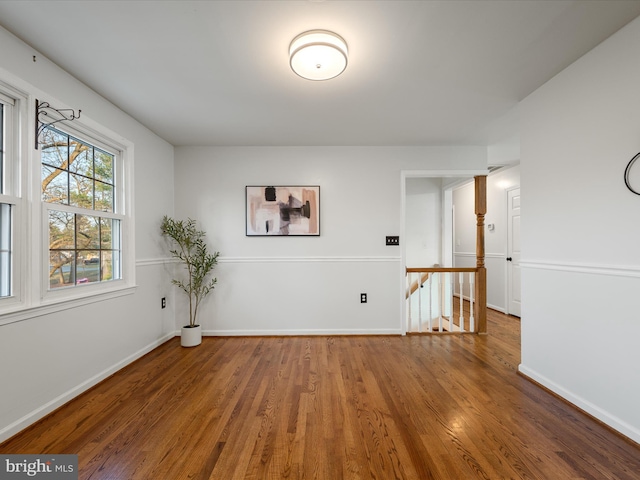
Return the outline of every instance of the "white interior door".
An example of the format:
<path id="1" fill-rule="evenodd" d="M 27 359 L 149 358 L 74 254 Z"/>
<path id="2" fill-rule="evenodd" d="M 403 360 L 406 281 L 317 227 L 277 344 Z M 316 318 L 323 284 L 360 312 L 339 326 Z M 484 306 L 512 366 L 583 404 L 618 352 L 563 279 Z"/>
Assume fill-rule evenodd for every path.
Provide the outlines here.
<path id="1" fill-rule="evenodd" d="M 521 316 L 521 280 L 520 259 L 521 255 L 520 244 L 520 187 L 507 190 L 507 198 L 508 204 L 507 208 L 508 218 L 507 261 L 507 306 L 509 315 Z"/>

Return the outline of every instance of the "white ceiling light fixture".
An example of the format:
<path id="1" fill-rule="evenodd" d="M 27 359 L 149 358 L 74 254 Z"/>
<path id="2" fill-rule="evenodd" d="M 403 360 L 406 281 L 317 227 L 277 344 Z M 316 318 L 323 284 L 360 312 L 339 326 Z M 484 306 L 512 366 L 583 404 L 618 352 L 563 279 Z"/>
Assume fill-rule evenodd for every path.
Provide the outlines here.
<path id="1" fill-rule="evenodd" d="M 345 70 L 348 60 L 348 52 L 345 40 L 333 32 L 322 30 L 312 30 L 303 33 L 294 38 L 289 47 L 290 65 L 293 71 L 302 78 L 318 81 L 331 79 L 339 75 Z"/>

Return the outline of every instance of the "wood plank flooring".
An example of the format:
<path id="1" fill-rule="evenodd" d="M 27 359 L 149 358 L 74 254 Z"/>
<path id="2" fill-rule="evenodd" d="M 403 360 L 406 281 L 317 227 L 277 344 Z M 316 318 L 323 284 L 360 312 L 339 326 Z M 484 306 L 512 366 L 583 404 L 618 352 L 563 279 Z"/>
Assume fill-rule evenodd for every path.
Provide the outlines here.
<path id="1" fill-rule="evenodd" d="M 568 479 L 640 479 L 640 449 L 517 374 L 519 355 L 519 319 L 488 311 L 489 336 L 464 335 L 352 336 L 205 338 L 201 347 L 181 349 L 178 338 L 171 340 L 3 444 L 0 453 L 78 453 L 81 480 L 282 479 L 445 479 Z"/>

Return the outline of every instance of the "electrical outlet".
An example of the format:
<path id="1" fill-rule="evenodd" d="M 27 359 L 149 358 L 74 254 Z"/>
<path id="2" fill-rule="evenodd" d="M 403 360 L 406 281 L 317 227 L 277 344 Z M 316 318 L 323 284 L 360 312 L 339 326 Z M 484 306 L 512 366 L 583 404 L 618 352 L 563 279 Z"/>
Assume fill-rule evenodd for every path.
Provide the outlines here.
<path id="1" fill-rule="evenodd" d="M 367 293 L 361 293 L 360 300 L 361 298 L 361 303 L 367 303 Z"/>
<path id="2" fill-rule="evenodd" d="M 161 307 L 162 309 L 166 308 L 166 297 L 163 297 L 161 300 Z"/>
<path id="3" fill-rule="evenodd" d="M 389 246 L 398 246 L 399 244 L 399 236 L 386 236 L 386 245 Z"/>

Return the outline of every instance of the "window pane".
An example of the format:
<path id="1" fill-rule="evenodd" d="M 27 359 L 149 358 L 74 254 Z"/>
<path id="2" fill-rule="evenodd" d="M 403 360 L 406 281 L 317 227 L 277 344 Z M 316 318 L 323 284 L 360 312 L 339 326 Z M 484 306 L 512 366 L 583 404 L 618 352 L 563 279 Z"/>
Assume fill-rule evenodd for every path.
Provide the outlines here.
<path id="1" fill-rule="evenodd" d="M 11 253 L 9 252 L 0 251 L 0 297 L 6 297 L 11 296 Z"/>
<path id="2" fill-rule="evenodd" d="M 0 102 L 0 193 L 4 193 L 5 186 L 4 185 L 4 178 L 5 158 L 5 154 L 4 139 L 5 135 L 4 130 L 4 105 Z"/>
<path id="3" fill-rule="evenodd" d="M 93 150 L 91 146 L 84 143 L 75 138 L 71 137 L 69 141 L 69 156 L 70 160 L 69 165 L 69 171 L 78 173 L 87 177 L 93 178 L 94 174 L 93 159 Z"/>
<path id="4" fill-rule="evenodd" d="M 69 185 L 69 203 L 70 205 L 93 210 L 94 209 L 93 202 L 93 180 L 77 174 L 70 174 L 69 177 L 70 180 Z"/>
<path id="5" fill-rule="evenodd" d="M 0 251 L 9 251 L 11 246 L 11 205 L 2 203 L 0 206 Z"/>
<path id="6" fill-rule="evenodd" d="M 74 251 L 61 251 L 51 251 L 50 254 L 49 280 L 50 288 L 57 288 L 65 286 L 75 285 L 75 256 Z"/>
<path id="7" fill-rule="evenodd" d="M 42 167 L 42 196 L 44 202 L 51 203 L 68 204 L 68 174 L 66 171 L 50 167 L 43 164 Z"/>
<path id="8" fill-rule="evenodd" d="M 11 205 L 5 204 L 0 204 L 0 297 L 6 297 L 11 295 L 11 265 L 12 261 L 11 256 Z"/>
<path id="9" fill-rule="evenodd" d="M 49 250 L 58 250 L 75 249 L 75 215 L 67 212 L 49 210 Z"/>
<path id="10" fill-rule="evenodd" d="M 98 282 L 100 281 L 100 253 L 97 249 L 92 251 L 79 251 L 77 257 L 77 276 L 76 285 Z"/>
<path id="11" fill-rule="evenodd" d="M 113 274 L 113 255 L 111 251 L 103 251 L 102 255 L 101 272 L 101 281 L 107 281 L 111 280 L 115 278 Z"/>
<path id="12" fill-rule="evenodd" d="M 112 279 L 121 279 L 122 277 L 121 261 L 122 257 L 120 250 L 112 250 L 111 253 L 111 257 Z"/>
<path id="13" fill-rule="evenodd" d="M 99 218 L 94 216 L 76 215 L 76 249 L 96 249 L 100 248 Z"/>
<path id="14" fill-rule="evenodd" d="M 114 164 L 114 156 L 101 150 L 95 149 L 95 178 L 103 182 L 113 185 L 114 183 L 114 174 L 113 170 Z"/>
<path id="15" fill-rule="evenodd" d="M 95 210 L 107 212 L 114 212 L 114 189 L 111 185 L 95 181 Z"/>
<path id="16" fill-rule="evenodd" d="M 41 159 L 42 163 L 58 168 L 67 169 L 68 151 L 68 135 L 51 128 L 45 128 L 42 135 L 43 143 L 41 151 Z"/>
<path id="17" fill-rule="evenodd" d="M 120 241 L 119 236 L 117 233 L 119 230 L 119 221 L 112 219 L 107 219 L 103 218 L 100 222 L 101 224 L 100 247 L 107 250 L 120 248 Z"/>

